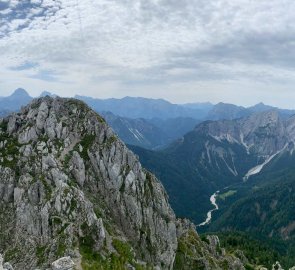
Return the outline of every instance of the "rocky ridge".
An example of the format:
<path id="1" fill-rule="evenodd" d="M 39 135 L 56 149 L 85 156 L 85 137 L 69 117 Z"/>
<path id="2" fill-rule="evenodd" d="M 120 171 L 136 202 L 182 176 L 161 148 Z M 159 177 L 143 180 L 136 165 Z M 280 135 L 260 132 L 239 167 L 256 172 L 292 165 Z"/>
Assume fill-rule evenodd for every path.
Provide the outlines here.
<path id="1" fill-rule="evenodd" d="M 190 222 L 178 220 L 171 208 L 164 188 L 154 176 L 143 168 L 137 158 L 117 137 L 101 117 L 79 100 L 44 97 L 34 100 L 19 112 L 0 120 L 0 251 L 15 269 L 55 269 L 65 270 L 70 268 L 57 268 L 67 260 L 72 260 L 76 269 L 192 269 L 185 266 L 196 263 L 205 269 L 222 269 L 225 262 L 231 269 L 244 269 L 243 263 L 235 256 L 214 252 L 215 241 L 204 242 L 199 237 Z M 4 269 L 8 269 L 8 264 L 4 264 Z"/>

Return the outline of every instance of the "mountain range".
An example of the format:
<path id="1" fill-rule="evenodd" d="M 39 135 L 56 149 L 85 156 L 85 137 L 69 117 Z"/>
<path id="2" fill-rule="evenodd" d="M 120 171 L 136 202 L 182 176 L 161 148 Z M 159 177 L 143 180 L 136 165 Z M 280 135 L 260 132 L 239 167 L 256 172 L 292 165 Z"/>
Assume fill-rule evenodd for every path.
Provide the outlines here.
<path id="1" fill-rule="evenodd" d="M 76 95 L 75 98 L 82 100 L 96 111 L 100 113 L 110 112 L 113 114 L 124 118 L 135 119 L 141 118 L 150 120 L 151 119 L 161 119 L 163 120 L 179 118 L 186 118 L 202 120 L 222 120 L 226 119 L 230 120 L 248 116 L 255 112 L 260 112 L 275 109 L 279 112 L 281 116 L 289 116 L 295 114 L 295 110 L 281 109 L 261 103 L 255 105 L 248 108 L 231 104 L 221 102 L 214 105 L 208 102 L 202 103 L 174 104 L 162 99 L 153 99 L 137 97 L 127 97 L 120 99 L 98 99 L 85 96 Z M 23 106 L 29 103 L 33 99 L 26 90 L 18 87 L 10 96 L 4 97 L 0 97 L 0 111 L 17 111 Z M 40 95 L 40 97 L 51 96 L 57 96 L 47 91 L 43 91 Z"/>
<path id="2" fill-rule="evenodd" d="M 0 97 L 0 116 L 4 116 L 10 114 L 8 113 L 18 111 L 22 108 L 21 107 L 26 105 L 34 99 L 30 96 L 26 90 L 22 88 L 17 88 L 10 96 L 4 97 Z M 40 95 L 40 97 L 49 96 L 54 96 L 54 95 L 47 91 L 43 91 Z"/>
<path id="3" fill-rule="evenodd" d="M 207 120 L 217 120 L 226 119 L 230 120 L 248 116 L 255 112 L 260 112 L 272 109 L 276 109 L 282 117 L 287 117 L 295 113 L 293 110 L 287 110 L 275 108 L 261 103 L 251 107 L 247 108 L 231 104 L 221 103 L 214 105 L 210 103 L 201 103 L 173 104 L 167 101 L 160 99 L 154 99 L 126 97 L 122 99 L 105 99 L 105 100 L 82 96 L 75 97 L 84 101 L 96 111 L 104 116 L 114 130 L 125 143 L 135 145 L 149 149 L 154 149 L 161 148 L 171 143 L 193 129 L 199 122 Z M 18 89 L 10 96 L 0 98 L 0 116 L 4 116 L 11 112 L 16 111 L 33 99 L 24 89 Z M 47 91 L 43 91 L 40 96 L 55 96 Z"/>
<path id="4" fill-rule="evenodd" d="M 254 267 L 245 256 L 228 253 L 220 245 L 218 237 L 208 236 L 202 240 L 195 230 L 194 226 L 190 221 L 176 218 L 169 204 L 167 195 L 162 185 L 153 174 L 143 168 L 137 158 L 112 131 L 103 118 L 81 101 L 73 99 L 53 98 L 47 96 L 33 101 L 18 112 L 0 120 L 0 250 L 5 256 L 0 255 L 0 267 L 5 270 L 58 269 L 62 270 L 79 269 L 89 270 L 102 269 L 224 269 L 225 265 L 229 269 L 244 270 L 245 266 Z"/>
<path id="5" fill-rule="evenodd" d="M 27 264 L 32 266 L 45 265 L 45 257 L 52 261 L 69 254 L 72 263 L 82 264 L 84 269 L 95 269 L 100 264 L 124 269 L 128 264 L 136 268 L 151 265 L 158 266 L 162 269 L 191 269 L 210 264 L 207 259 L 213 256 L 213 269 L 223 269 L 224 259 L 229 266 L 235 261 L 239 270 L 243 266 L 261 264 L 271 267 L 270 258 L 277 257 L 287 268 L 295 264 L 295 228 L 293 216 L 295 209 L 294 201 L 295 177 L 294 164 L 295 120 L 294 111 L 275 108 L 261 103 L 248 108 L 222 103 L 214 105 L 208 103 L 177 105 L 161 100 L 134 98 L 99 100 L 83 97 L 101 116 L 76 99 L 63 99 L 46 92 L 34 101 L 22 88 L 9 97 L 0 98 L 2 116 L 15 112 L 0 121 L 1 134 L 0 149 L 1 175 L 0 189 L 2 213 L 1 231 L 11 229 L 16 238 L 9 239 L 2 233 L 0 252 L 4 253 L 4 259 L 22 269 Z M 229 257 L 225 251 L 218 252 L 220 245 L 224 245 L 233 253 L 238 248 L 243 250 L 248 257 L 247 261 Z M 188 218 L 198 225 L 198 230 L 206 233 L 213 231 L 221 236 L 221 244 L 212 235 L 201 239 L 195 231 L 193 224 L 180 218 Z M 92 219 L 102 220 L 103 227 L 88 222 L 87 226 L 77 218 L 76 209 Z M 93 226 L 106 235 L 104 249 L 93 233 Z M 157 176 L 169 195 L 169 199 L 161 185 L 154 176 L 142 168 L 141 164 Z M 59 200 L 70 208 L 61 211 L 56 208 Z M 199 119 L 188 114 L 197 111 L 204 117 Z M 32 237 L 43 235 L 40 242 L 33 242 Z M 19 245 L 27 245 L 29 257 Z M 136 156 L 120 141 L 120 137 L 137 156 Z M 251 251 L 262 250 L 258 257 Z M 147 213 L 154 213 L 152 223 Z M 163 256 L 163 246 L 170 247 Z M 32 222 L 27 221 L 28 216 L 35 217 Z M 18 251 L 10 249 L 11 244 L 17 247 Z M 140 117 L 145 109 L 147 118 Z M 67 243 L 66 249 L 61 243 L 66 239 Z M 146 184 L 151 192 L 145 194 Z M 111 126 L 118 136 L 109 128 L 105 121 Z M 17 224 L 7 228 L 4 224 Z M 20 254 L 24 260 L 16 261 Z M 55 225 L 55 215 L 60 221 Z M 155 224 L 162 224 L 156 231 Z M 100 179 L 101 183 L 96 183 L 94 179 Z M 76 194 L 83 194 L 85 200 Z M 115 179 L 121 183 L 116 186 Z M 164 227 L 163 220 L 169 225 Z M 63 198 L 64 193 L 70 194 Z M 168 117 L 171 111 L 173 117 Z M 22 236 L 26 237 L 30 244 Z"/>
<path id="6" fill-rule="evenodd" d="M 82 100 L 98 112 L 109 111 L 116 115 L 123 117 L 132 118 L 142 118 L 149 119 L 156 118 L 165 119 L 181 117 L 189 117 L 197 119 L 203 119 L 206 115 L 213 105 L 209 103 L 201 104 L 203 103 L 195 104 L 193 106 L 189 106 L 174 104 L 162 99 L 153 99 L 138 97 L 125 97 L 121 99 L 96 99 L 88 97 L 75 95 L 75 98 Z"/>

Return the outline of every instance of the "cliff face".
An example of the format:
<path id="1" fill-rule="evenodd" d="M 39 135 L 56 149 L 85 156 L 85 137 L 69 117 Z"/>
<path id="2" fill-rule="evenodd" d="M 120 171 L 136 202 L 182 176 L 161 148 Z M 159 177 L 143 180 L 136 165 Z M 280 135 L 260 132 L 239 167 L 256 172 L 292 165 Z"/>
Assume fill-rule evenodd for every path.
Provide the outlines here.
<path id="1" fill-rule="evenodd" d="M 227 141 L 230 143 L 235 143 L 244 147 L 249 152 L 261 157 L 269 156 L 274 154 L 283 149 L 287 143 L 294 141 L 294 134 L 292 134 L 293 130 L 294 120 L 292 117 L 287 120 L 281 118 L 277 110 L 271 110 L 262 112 L 254 113 L 247 117 L 241 119 L 206 122 L 196 127 L 196 131 L 212 136 L 215 139 L 219 141 Z"/>
<path id="2" fill-rule="evenodd" d="M 29 270 L 45 258 L 55 259 L 65 253 L 75 254 L 86 240 L 91 241 L 95 250 L 105 250 L 105 257 L 112 249 L 112 238 L 125 242 L 127 238 L 134 248 L 137 257 L 146 262 L 168 268 L 172 267 L 177 243 L 176 237 L 175 216 L 167 201 L 167 197 L 161 185 L 154 176 L 144 170 L 137 159 L 115 135 L 99 116 L 77 100 L 44 98 L 36 100 L 19 113 L 2 120 L 1 127 L 0 199 L 1 203 L 1 231 L 6 233 L 2 236 L 1 248 L 12 262 Z"/>
<path id="3" fill-rule="evenodd" d="M 116 136 L 103 119 L 83 103 L 77 100 L 45 97 L 35 100 L 19 112 L 0 121 L 0 253 L 4 254 L 5 261 L 9 261 L 16 269 L 46 269 L 52 262 L 67 255 L 72 258 L 77 269 L 142 269 L 149 268 L 168 269 L 177 268 L 174 262 L 180 238 L 188 234 L 188 230 L 184 229 L 181 221 L 177 221 L 168 201 L 167 196 L 162 186 L 153 175 L 142 168 L 137 158 Z M 210 266 L 212 260 L 203 263 L 207 269 L 218 269 Z M 187 250 L 195 248 L 190 245 Z M 51 269 L 71 269 L 69 268 L 55 268 Z M 203 261 L 207 260 L 203 255 Z"/>

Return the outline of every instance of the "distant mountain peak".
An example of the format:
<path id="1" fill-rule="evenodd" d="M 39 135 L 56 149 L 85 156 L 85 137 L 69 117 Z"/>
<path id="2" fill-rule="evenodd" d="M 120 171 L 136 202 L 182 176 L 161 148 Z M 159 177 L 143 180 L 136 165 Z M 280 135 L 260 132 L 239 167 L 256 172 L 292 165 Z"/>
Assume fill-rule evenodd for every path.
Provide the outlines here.
<path id="1" fill-rule="evenodd" d="M 223 107 L 221 108 L 226 107 L 231 107 L 240 108 L 244 108 L 244 107 L 229 103 L 221 102 L 218 103 L 214 106 L 217 107 Z"/>
<path id="2" fill-rule="evenodd" d="M 257 104 L 255 104 L 255 105 L 248 108 L 249 109 L 254 112 L 261 112 L 267 110 L 276 109 L 276 108 L 269 105 L 264 104 L 266 103 L 260 102 Z"/>
<path id="3" fill-rule="evenodd" d="M 261 102 L 260 102 L 254 106 L 258 106 L 265 105 L 265 103 Z"/>
<path id="4" fill-rule="evenodd" d="M 10 97 L 18 97 L 22 96 L 20 97 L 26 96 L 24 97 L 29 97 L 29 95 L 27 91 L 25 89 L 21 88 L 17 88 L 11 95 Z"/>
<path id="5" fill-rule="evenodd" d="M 52 97 L 55 96 L 55 95 L 48 91 L 43 91 L 40 95 L 39 97 L 43 97 L 48 96 Z"/>

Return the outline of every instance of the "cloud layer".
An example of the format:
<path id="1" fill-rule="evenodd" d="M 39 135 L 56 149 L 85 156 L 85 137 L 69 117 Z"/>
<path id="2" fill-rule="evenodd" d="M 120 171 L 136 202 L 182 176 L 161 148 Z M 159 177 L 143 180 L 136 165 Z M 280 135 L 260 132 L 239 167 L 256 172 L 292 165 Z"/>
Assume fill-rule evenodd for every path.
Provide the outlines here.
<path id="1" fill-rule="evenodd" d="M 61 95 L 71 95 L 76 93 L 101 97 L 121 97 L 126 95 L 139 96 L 163 97 L 176 102 L 197 101 L 209 100 L 215 102 L 222 101 L 233 102 L 247 105 L 260 100 L 285 107 L 292 107 L 290 96 L 295 98 L 293 89 L 295 74 L 295 26 L 293 22 L 295 15 L 295 2 L 290 0 L 234 0 L 99 0 L 0 0 L 0 87 L 1 95 L 7 94 L 13 89 L 19 86 L 25 87 L 36 95 L 43 90 L 51 90 Z M 279 96 L 286 100 L 278 101 Z"/>

